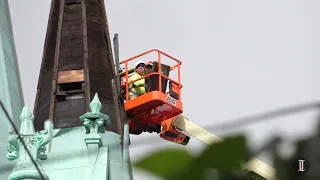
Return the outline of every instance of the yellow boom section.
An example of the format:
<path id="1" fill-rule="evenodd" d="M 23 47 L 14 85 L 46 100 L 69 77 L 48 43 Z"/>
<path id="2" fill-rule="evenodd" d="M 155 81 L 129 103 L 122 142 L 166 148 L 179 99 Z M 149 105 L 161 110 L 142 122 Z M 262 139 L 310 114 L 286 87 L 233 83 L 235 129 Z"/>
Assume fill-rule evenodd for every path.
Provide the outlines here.
<path id="1" fill-rule="evenodd" d="M 172 125 L 175 128 L 192 136 L 205 143 L 209 145 L 209 144 L 216 143 L 222 141 L 220 138 L 210 133 L 204 129 L 189 121 L 189 119 L 181 115 L 178 115 Z M 248 163 L 244 164 L 242 168 L 247 173 L 252 172 L 268 180 L 275 180 L 275 170 L 271 167 L 267 165 L 255 158 L 252 158 Z"/>

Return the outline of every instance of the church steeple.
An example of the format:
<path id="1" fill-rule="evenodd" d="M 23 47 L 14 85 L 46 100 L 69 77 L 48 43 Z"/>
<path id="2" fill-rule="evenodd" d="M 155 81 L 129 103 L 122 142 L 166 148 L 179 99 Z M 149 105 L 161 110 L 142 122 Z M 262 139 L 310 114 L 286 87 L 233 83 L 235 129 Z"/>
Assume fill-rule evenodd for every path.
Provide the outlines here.
<path id="1" fill-rule="evenodd" d="M 90 102 L 93 98 L 95 93 L 99 93 L 99 98 L 102 104 L 102 108 L 101 112 L 109 116 L 111 123 L 106 129 L 117 133 L 120 135 L 123 133 L 124 115 L 120 115 L 119 111 L 115 107 L 123 108 L 119 104 L 118 98 L 114 96 L 112 79 L 116 79 L 110 39 L 104 3 L 102 0 L 52 0 L 42 62 L 39 78 L 35 105 L 34 110 L 36 131 L 42 129 L 44 120 L 49 119 L 53 120 L 55 128 L 63 128 L 81 126 L 79 117 L 90 110 Z"/>

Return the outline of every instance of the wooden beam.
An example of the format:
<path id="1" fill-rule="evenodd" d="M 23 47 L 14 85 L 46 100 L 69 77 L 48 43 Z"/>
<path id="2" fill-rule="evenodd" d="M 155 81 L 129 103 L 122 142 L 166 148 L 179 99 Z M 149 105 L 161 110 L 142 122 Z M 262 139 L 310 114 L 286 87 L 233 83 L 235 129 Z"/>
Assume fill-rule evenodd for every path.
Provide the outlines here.
<path id="1" fill-rule="evenodd" d="M 61 84 L 66 83 L 79 82 L 83 82 L 84 80 L 84 70 L 82 69 L 80 70 L 76 70 L 64 71 L 60 71 L 58 75 L 58 82 L 56 83 Z"/>

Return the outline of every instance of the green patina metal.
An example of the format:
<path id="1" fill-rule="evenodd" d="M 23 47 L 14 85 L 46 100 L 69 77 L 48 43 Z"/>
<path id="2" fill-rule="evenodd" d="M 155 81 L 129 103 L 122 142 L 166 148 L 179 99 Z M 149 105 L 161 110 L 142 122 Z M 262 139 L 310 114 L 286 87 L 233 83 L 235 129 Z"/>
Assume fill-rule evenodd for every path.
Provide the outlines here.
<path id="1" fill-rule="evenodd" d="M 80 120 L 82 124 L 85 128 L 86 130 L 86 134 L 85 138 L 86 144 L 94 144 L 98 143 L 99 147 L 103 146 L 102 145 L 102 142 L 101 137 L 98 133 L 105 133 L 105 129 L 103 125 L 106 124 L 106 125 L 110 125 L 110 120 L 108 116 L 100 112 L 102 105 L 98 97 L 98 93 L 95 93 L 95 95 L 91 103 L 90 104 L 91 112 L 88 112 L 80 117 Z"/>
<path id="2" fill-rule="evenodd" d="M 15 47 L 11 21 L 9 8 L 7 0 L 0 0 L 0 83 L 0 98 L 7 110 L 10 116 L 14 121 L 15 125 L 19 127 L 20 125 L 18 116 L 21 111 L 24 104 L 23 98 L 20 78 L 18 65 Z M 5 117 L 3 112 L 4 111 L 0 110 L 0 118 Z M 11 128 L 8 124 L 8 120 L 2 122 L 6 123 L 6 127 Z M 2 139 L 0 136 L 0 140 L 5 140 L 6 138 Z"/>
<path id="3" fill-rule="evenodd" d="M 0 99 L 4 105 L 9 115 L 13 120 L 15 125 L 19 128 L 20 126 L 19 115 L 23 107 L 24 103 L 23 98 L 20 78 L 18 65 L 17 60 L 11 21 L 10 13 L 9 9 L 8 0 L 0 0 Z M 7 143 L 9 132 L 12 128 L 8 122 L 9 122 L 2 109 L 0 107 L 0 146 L 1 144 L 0 153 L 0 165 L 3 167 L 9 167 L 13 168 L 15 164 L 11 161 L 7 161 L 6 158 L 7 151 L 4 145 Z M 11 172 L 12 171 L 2 171 L 0 174 L 0 180 L 7 179 Z"/>
<path id="4" fill-rule="evenodd" d="M 103 146 L 102 141 L 102 139 L 99 133 L 105 133 L 105 129 L 104 124 L 109 125 L 110 125 L 110 120 L 108 116 L 100 112 L 102 105 L 98 97 L 98 93 L 95 93 L 95 95 L 91 103 L 90 104 L 91 112 L 88 112 L 80 117 L 80 120 L 82 124 L 85 128 L 86 132 L 84 139 L 87 146 L 87 155 L 92 177 L 95 179 L 103 178 L 105 177 L 100 177 L 98 170 L 95 166 L 99 153 L 99 149 Z M 107 163 L 105 167 L 108 172 L 108 165 Z M 111 174 L 109 173 L 107 172 L 107 174 Z"/>
<path id="5" fill-rule="evenodd" d="M 85 114 L 79 118 L 83 126 L 70 128 L 58 129 L 54 129 L 51 136 L 50 129 L 46 129 L 42 131 L 35 132 L 33 124 L 34 117 L 28 107 L 24 107 L 20 117 L 21 123 L 20 133 L 25 141 L 33 157 L 36 161 L 42 172 L 48 180 L 59 180 L 63 179 L 74 180 L 128 180 L 132 179 L 132 173 L 130 165 L 129 150 L 129 134 L 128 125 L 124 125 L 124 144 L 122 149 L 121 147 L 120 136 L 113 132 L 105 131 L 104 125 L 109 125 L 110 121 L 107 115 L 100 113 L 102 105 L 96 93 L 90 105 L 92 111 Z M 29 179 L 38 179 L 39 175 L 34 166 L 33 166 L 16 134 L 11 133 L 9 137 L 8 156 L 6 157 L 10 160 L 17 160 L 17 164 L 8 180 Z M 51 149 L 46 154 L 46 145 L 51 144 Z"/>
<path id="6" fill-rule="evenodd" d="M 37 132 L 35 132 L 33 124 L 34 117 L 30 110 L 27 106 L 25 106 L 22 111 L 20 118 L 21 123 L 20 134 L 25 144 L 26 144 L 30 151 L 33 159 L 38 160 L 36 159 L 46 160 L 47 158 L 46 154 L 45 153 L 46 149 L 45 145 L 49 143 L 50 139 L 50 135 L 48 134 L 48 130 L 44 130 Z M 8 140 L 9 144 L 7 148 L 8 152 L 7 156 L 8 160 L 14 160 L 19 159 L 19 161 L 25 160 L 30 158 L 26 156 L 26 153 L 23 145 L 20 141 L 17 134 L 12 131 L 11 130 Z M 23 155 L 22 157 L 20 156 Z"/>
<path id="7" fill-rule="evenodd" d="M 125 175 L 124 179 L 133 179 L 132 172 L 130 156 L 129 151 L 129 126 L 130 125 L 126 124 L 124 126 L 124 132 L 123 153 L 123 165 L 124 167 L 123 172 Z M 129 176 L 126 175 L 130 174 L 129 175 Z"/>
<path id="8" fill-rule="evenodd" d="M 20 117 L 21 125 L 19 133 L 21 137 L 23 142 L 21 142 L 17 134 L 11 131 L 8 140 L 9 144 L 7 147 L 8 154 L 7 155 L 8 160 L 12 161 L 13 160 L 18 160 L 18 161 L 12 173 L 7 180 L 13 180 L 28 179 L 32 178 L 36 179 L 40 179 L 41 177 L 36 168 L 31 164 L 32 162 L 25 149 L 23 143 L 25 144 L 32 157 L 35 161 L 42 172 L 42 173 L 46 179 L 49 179 L 42 169 L 40 163 L 39 165 L 38 160 L 46 160 L 47 158 L 45 153 L 46 149 L 45 145 L 49 143 L 51 139 L 50 135 L 47 130 L 43 130 L 38 132 L 35 132 L 33 123 L 34 117 L 32 113 L 29 108 L 25 106 L 22 111 Z"/>

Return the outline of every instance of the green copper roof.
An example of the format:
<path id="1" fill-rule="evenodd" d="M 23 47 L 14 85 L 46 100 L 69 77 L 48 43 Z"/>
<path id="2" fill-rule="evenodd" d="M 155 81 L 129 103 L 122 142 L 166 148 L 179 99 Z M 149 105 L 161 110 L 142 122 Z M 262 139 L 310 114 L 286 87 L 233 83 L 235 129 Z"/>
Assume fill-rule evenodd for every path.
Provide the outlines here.
<path id="1" fill-rule="evenodd" d="M 108 180 L 129 179 L 129 174 L 124 174 L 124 166 L 120 144 L 120 136 L 112 132 L 107 132 L 101 135 L 103 147 L 101 147 L 96 151 L 89 151 L 84 140 L 86 131 L 84 127 L 77 127 L 75 128 L 62 129 L 65 133 L 52 139 L 52 145 L 51 152 L 47 153 L 48 158 L 44 161 L 39 161 L 42 167 L 51 180 L 58 180 L 65 179 L 76 180 L 80 179 L 87 180 L 91 179 L 92 173 L 98 179 Z M 90 156 L 92 155 L 96 156 L 93 167 L 93 172 L 90 164 Z M 54 130 L 53 137 L 60 131 L 58 130 Z M 110 178 L 106 177 L 110 176 Z"/>
<path id="2" fill-rule="evenodd" d="M 16 54 L 13 35 L 10 15 L 8 3 L 8 0 L 0 0 L 0 99 L 6 108 L 8 112 L 12 119 L 14 119 L 14 122 L 19 128 L 20 124 L 19 119 L 19 115 L 21 111 L 24 104 L 19 73 L 19 71 Z M 0 165 L 3 167 L 7 167 L 14 166 L 14 163 L 6 160 L 7 150 L 6 146 L 8 139 L 8 132 L 10 127 L 8 121 L 0 107 Z M 0 174 L 0 179 L 7 179 L 11 172 L 9 168 L 4 168 L 9 170 L 7 171 L 2 171 Z"/>
<path id="3" fill-rule="evenodd" d="M 18 116 L 21 111 L 24 104 L 21 85 L 20 77 L 15 48 L 12 29 L 10 14 L 7 0 L 0 0 L 0 61 L 0 98 L 3 102 L 10 116 L 15 120 L 15 125 L 19 126 Z M 0 117 L 4 117 L 3 111 L 0 109 Z"/>
<path id="4" fill-rule="evenodd" d="M 132 179 L 128 147 L 129 137 L 128 125 L 124 125 L 124 144 L 122 149 L 120 145 L 120 136 L 114 132 L 104 131 L 104 125 L 109 125 L 110 121 L 108 116 L 100 112 L 101 105 L 97 93 L 91 104 L 92 111 L 85 114 L 79 118 L 84 126 L 60 129 L 54 129 L 51 135 L 50 125 L 45 128 L 47 129 L 37 132 L 34 131 L 33 121 L 34 119 L 33 115 L 28 107 L 24 107 L 20 115 L 21 125 L 20 133 L 32 156 L 36 161 L 46 180 L 59 180 L 63 179 L 74 180 L 128 180 Z M 17 163 L 8 180 L 18 180 L 22 179 L 40 178 L 38 173 L 25 152 L 22 144 L 15 133 L 10 133 L 9 139 L 8 154 L 7 156 L 9 160 L 17 160 Z M 51 120 L 44 123 L 46 124 L 53 124 Z"/>

